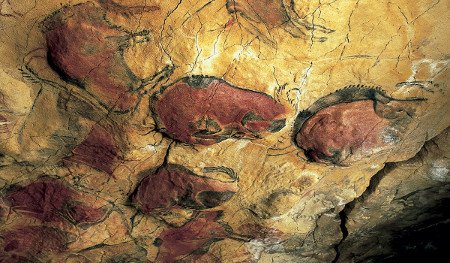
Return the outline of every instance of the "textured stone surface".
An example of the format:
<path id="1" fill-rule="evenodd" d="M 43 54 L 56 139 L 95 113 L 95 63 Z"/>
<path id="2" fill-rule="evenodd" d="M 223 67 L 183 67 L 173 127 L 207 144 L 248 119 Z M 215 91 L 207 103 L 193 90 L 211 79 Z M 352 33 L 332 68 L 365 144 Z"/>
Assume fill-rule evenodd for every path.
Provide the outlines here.
<path id="1" fill-rule="evenodd" d="M 438 248 L 445 247 L 446 240 L 445 236 L 449 230 L 449 213 L 447 207 L 450 200 L 449 181 L 450 181 L 449 170 L 450 161 L 449 156 L 450 133 L 449 129 L 431 141 L 427 142 L 418 154 L 413 158 L 403 162 L 387 164 L 385 168 L 372 178 L 371 187 L 359 198 L 346 208 L 346 227 L 348 235 L 340 246 L 341 257 L 339 262 L 347 262 L 352 259 L 388 262 L 400 262 L 408 260 L 434 260 L 439 261 L 445 255 L 445 251 Z"/>
<path id="2" fill-rule="evenodd" d="M 444 1 L 420 1 L 248 0 L 164 1 L 156 0 L 26 1 L 0 0 L 0 224 L 0 262 L 205 262 L 400 262 L 408 254 L 424 260 L 439 256 L 446 242 L 433 236 L 448 230 L 448 189 L 449 185 L 448 128 L 450 124 L 448 3 Z"/>

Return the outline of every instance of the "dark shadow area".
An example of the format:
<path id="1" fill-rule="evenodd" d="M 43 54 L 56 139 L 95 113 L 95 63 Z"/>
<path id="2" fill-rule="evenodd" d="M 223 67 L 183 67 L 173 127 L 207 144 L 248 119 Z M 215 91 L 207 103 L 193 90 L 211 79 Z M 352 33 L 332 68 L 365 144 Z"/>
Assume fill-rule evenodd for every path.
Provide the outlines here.
<path id="1" fill-rule="evenodd" d="M 380 236 L 383 240 L 376 245 L 378 246 L 384 246 L 386 251 L 390 251 L 388 254 L 373 256 L 355 262 L 368 263 L 391 263 L 414 262 L 431 262 L 435 263 L 444 262 L 448 262 L 447 255 L 450 245 L 448 238 L 450 234 L 450 198 L 440 200 L 442 201 L 435 207 L 428 209 L 422 213 L 417 213 L 417 219 L 418 223 L 400 229 L 398 228 L 413 219 L 408 216 L 397 220 L 398 224 L 389 225 L 378 229 Z M 429 218 L 421 218 L 422 216 Z"/>

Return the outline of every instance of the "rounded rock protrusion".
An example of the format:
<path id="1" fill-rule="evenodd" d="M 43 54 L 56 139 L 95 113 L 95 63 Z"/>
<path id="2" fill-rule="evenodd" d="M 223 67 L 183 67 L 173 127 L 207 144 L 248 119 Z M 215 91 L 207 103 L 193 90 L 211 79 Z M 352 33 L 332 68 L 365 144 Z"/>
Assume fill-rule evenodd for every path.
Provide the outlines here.
<path id="1" fill-rule="evenodd" d="M 236 87 L 220 79 L 203 76 L 189 76 L 163 89 L 152 97 L 152 109 L 159 130 L 171 138 L 185 143 L 194 144 L 211 145 L 230 138 L 258 139 L 282 129 L 285 125 L 285 111 L 284 106 L 266 94 Z"/>
<path id="2" fill-rule="evenodd" d="M 417 98 L 406 100 L 396 100 L 387 96 L 378 89 L 361 86 L 352 86 L 324 97 L 313 104 L 309 109 L 302 112 L 298 115 L 293 136 L 294 143 L 304 151 L 307 157 L 316 162 L 330 163 L 340 165 L 346 165 L 387 149 L 392 149 L 401 140 L 414 112 L 414 104 L 421 100 Z"/>

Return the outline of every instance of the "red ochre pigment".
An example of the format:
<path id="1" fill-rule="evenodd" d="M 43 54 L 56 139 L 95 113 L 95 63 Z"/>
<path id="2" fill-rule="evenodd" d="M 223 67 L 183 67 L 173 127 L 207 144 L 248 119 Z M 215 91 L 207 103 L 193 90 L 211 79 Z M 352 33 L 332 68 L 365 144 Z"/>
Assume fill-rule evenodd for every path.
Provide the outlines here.
<path id="1" fill-rule="evenodd" d="M 133 197 L 133 201 L 140 210 L 147 214 L 151 213 L 156 209 L 161 210 L 166 210 L 177 207 L 193 209 L 205 209 L 215 207 L 230 199 L 238 189 L 237 183 L 232 182 L 228 183 L 208 178 L 198 176 L 185 168 L 179 166 L 169 165 L 170 166 L 160 168 L 154 173 L 144 178 L 139 185 L 135 194 Z"/>
<path id="2" fill-rule="evenodd" d="M 137 99 L 136 95 L 129 92 L 139 87 L 141 82 L 131 71 L 126 64 L 123 57 L 123 49 L 127 46 L 130 36 L 127 32 L 120 30 L 105 20 L 105 11 L 89 2 L 87 3 L 64 7 L 44 21 L 43 26 L 48 48 L 48 57 L 51 64 L 61 75 L 84 87 L 103 104 L 118 110 L 128 110 L 135 105 Z"/>
<path id="3" fill-rule="evenodd" d="M 382 138 L 383 131 L 390 126 L 390 121 L 380 116 L 375 112 L 373 100 L 363 100 L 347 103 L 343 103 L 327 107 L 319 111 L 305 122 L 296 136 L 296 142 L 314 161 L 323 161 L 337 163 L 344 162 L 347 157 L 359 154 L 366 155 L 386 145 Z"/>
<path id="4" fill-rule="evenodd" d="M 25 253 L 28 255 L 47 255 L 48 252 L 59 253 L 64 251 L 67 249 L 68 237 L 68 233 L 62 231 L 56 228 L 41 226 L 25 226 L 1 234 L 3 241 L 3 251 L 6 252 Z"/>
<path id="5" fill-rule="evenodd" d="M 177 82 L 154 97 L 152 107 L 160 129 L 173 139 L 187 143 L 209 145 L 231 138 L 244 138 L 253 139 L 260 138 L 267 132 L 277 132 L 285 126 L 284 114 L 285 110 L 283 106 L 268 95 L 234 87 L 222 80 L 207 77 L 195 76 L 196 83 L 188 79 Z"/>
<path id="6" fill-rule="evenodd" d="M 79 201 L 79 195 L 76 191 L 65 186 L 60 182 L 49 179 L 35 182 L 22 187 L 17 188 L 6 194 L 6 199 L 9 203 L 12 210 L 22 214 L 37 218 L 43 222 L 62 222 L 68 219 L 71 223 L 78 224 L 87 224 L 96 222 L 102 219 L 105 213 L 101 208 L 97 209 L 89 206 Z"/>
<path id="7" fill-rule="evenodd" d="M 0 254 L 0 262 L 11 263 L 35 263 L 35 261 L 33 261 L 25 257 L 19 256 L 15 254 L 7 255 L 9 254 Z"/>
<path id="8" fill-rule="evenodd" d="M 92 167 L 98 170 L 103 171 L 111 175 L 118 161 L 117 154 L 118 156 L 118 149 L 112 134 L 102 127 L 98 126 L 94 126 L 92 130 L 84 141 L 75 148 L 72 152 L 72 156 L 64 160 L 74 162 L 83 163 Z"/>
<path id="9" fill-rule="evenodd" d="M 103 219 L 105 215 L 105 210 L 101 208 L 94 208 L 84 204 L 80 203 L 74 203 L 67 206 L 67 212 L 68 220 L 75 224 L 93 224 L 97 223 Z"/>
<path id="10" fill-rule="evenodd" d="M 159 253 L 156 262 L 174 262 L 187 256 L 193 254 L 199 254 L 206 253 L 212 243 L 213 243 L 226 238 L 231 234 L 227 231 L 228 226 L 217 221 L 221 213 L 220 211 L 206 211 L 200 213 L 195 219 L 178 228 L 170 228 L 162 232 L 159 238 L 155 241 L 155 245 L 159 246 Z"/>

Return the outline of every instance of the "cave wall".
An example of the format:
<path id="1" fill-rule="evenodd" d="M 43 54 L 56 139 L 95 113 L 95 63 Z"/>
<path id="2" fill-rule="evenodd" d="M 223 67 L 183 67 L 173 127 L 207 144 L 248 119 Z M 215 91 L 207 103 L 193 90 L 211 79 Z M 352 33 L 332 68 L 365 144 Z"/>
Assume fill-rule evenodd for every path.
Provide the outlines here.
<path id="1" fill-rule="evenodd" d="M 448 4 L 444 1 L 319 1 L 262 0 L 162 1 L 156 0 L 28 1 L 4 0 L 0 3 L 0 219 L 0 262 L 397 262 L 414 257 L 438 256 L 445 243 L 434 234 L 448 230 L 449 167 L 448 128 L 450 124 Z"/>

